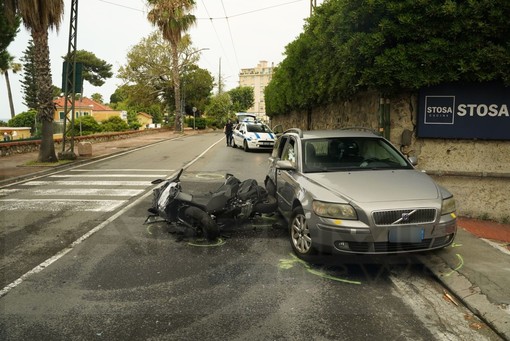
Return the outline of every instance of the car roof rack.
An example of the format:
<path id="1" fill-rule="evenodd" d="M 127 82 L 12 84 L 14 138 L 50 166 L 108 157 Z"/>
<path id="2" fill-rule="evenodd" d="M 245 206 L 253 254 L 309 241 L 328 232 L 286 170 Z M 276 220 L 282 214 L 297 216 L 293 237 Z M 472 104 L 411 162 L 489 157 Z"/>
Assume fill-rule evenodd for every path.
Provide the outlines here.
<path id="1" fill-rule="evenodd" d="M 303 136 L 302 130 L 298 128 L 290 128 L 288 129 L 283 132 L 283 134 L 288 133 L 294 133 L 298 134 L 301 139 Z"/>

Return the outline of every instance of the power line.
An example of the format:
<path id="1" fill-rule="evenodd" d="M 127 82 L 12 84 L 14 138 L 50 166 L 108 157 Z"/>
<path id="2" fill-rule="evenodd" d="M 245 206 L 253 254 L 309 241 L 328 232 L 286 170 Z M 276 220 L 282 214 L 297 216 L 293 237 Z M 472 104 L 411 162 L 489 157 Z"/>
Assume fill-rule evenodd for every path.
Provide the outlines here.
<path id="1" fill-rule="evenodd" d="M 253 10 L 236 14 L 229 16 L 228 17 L 225 13 L 225 17 L 221 17 L 197 18 L 197 20 L 223 20 L 240 16 L 242 16 L 266 10 L 284 6 L 300 2 L 303 2 L 303 0 L 295 0 L 288 2 L 284 3 L 266 7 Z M 223 6 L 223 1 L 222 4 Z"/>
<path id="2" fill-rule="evenodd" d="M 223 9 L 225 15 L 227 19 L 226 18 L 229 33 L 231 41 L 234 54 L 236 61 L 237 68 L 240 69 L 239 65 L 238 58 L 234 42 L 232 35 L 232 31 L 231 30 L 230 25 L 226 11 L 224 5 L 223 0 L 221 0 L 221 2 Z"/>
<path id="3" fill-rule="evenodd" d="M 257 9 L 245 12 L 235 14 L 227 16 L 225 12 L 225 17 L 210 17 L 208 11 L 206 10 L 208 17 L 196 18 L 198 20 L 228 20 L 228 18 L 232 18 L 246 15 L 275 8 L 284 6 L 300 2 L 303 2 L 303 0 L 294 0 L 288 2 L 270 6 Z M 115 6 L 124 8 L 144 13 L 147 11 L 116 3 L 111 1 L 103 0 L 98 0 L 98 1 Z M 203 7 L 206 8 L 205 4 L 202 0 Z M 222 4 L 223 7 L 223 1 Z"/>

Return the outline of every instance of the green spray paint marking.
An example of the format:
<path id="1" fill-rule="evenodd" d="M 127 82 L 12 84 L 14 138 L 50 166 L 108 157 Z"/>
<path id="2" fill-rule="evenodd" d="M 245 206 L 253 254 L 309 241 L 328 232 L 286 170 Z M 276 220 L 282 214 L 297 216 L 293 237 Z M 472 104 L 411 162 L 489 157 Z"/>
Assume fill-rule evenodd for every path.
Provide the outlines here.
<path id="1" fill-rule="evenodd" d="M 190 246 L 201 247 L 216 247 L 224 245 L 227 242 L 221 238 L 217 238 L 217 241 L 214 243 L 209 243 L 209 241 L 205 239 L 199 239 L 193 242 L 190 242 L 186 243 Z"/>
<path id="2" fill-rule="evenodd" d="M 464 262 L 462 256 L 460 254 L 456 254 L 456 255 L 459 260 L 459 265 L 447 274 L 443 275 L 446 277 L 449 276 L 455 272 L 456 272 L 461 268 L 463 267 Z"/>
<path id="3" fill-rule="evenodd" d="M 464 245 L 453 242 L 451 245 L 452 248 L 456 247 L 460 247 Z"/>
<path id="4" fill-rule="evenodd" d="M 346 283 L 360 285 L 362 282 L 349 280 L 334 276 L 328 274 L 322 271 L 314 269 L 306 262 L 298 258 L 294 254 L 290 254 L 291 259 L 280 259 L 279 267 L 286 270 L 292 268 L 296 264 L 300 264 L 310 273 L 325 279 Z"/>

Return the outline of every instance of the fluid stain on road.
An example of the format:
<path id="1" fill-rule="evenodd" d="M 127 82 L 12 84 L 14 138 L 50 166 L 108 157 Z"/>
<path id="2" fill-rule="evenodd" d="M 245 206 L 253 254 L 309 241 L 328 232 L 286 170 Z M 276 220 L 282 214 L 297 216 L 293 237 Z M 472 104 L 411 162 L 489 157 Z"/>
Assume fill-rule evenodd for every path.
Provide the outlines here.
<path id="1" fill-rule="evenodd" d="M 221 238 L 218 238 L 214 241 L 210 241 L 206 239 L 199 239 L 192 241 L 188 242 L 187 245 L 197 247 L 218 247 L 224 245 L 227 241 Z"/>
<path id="2" fill-rule="evenodd" d="M 293 267 L 297 264 L 301 265 L 305 268 L 307 272 L 325 279 L 346 283 L 351 284 L 361 285 L 361 282 L 357 281 L 350 280 L 328 274 L 325 272 L 314 268 L 308 263 L 298 258 L 294 255 L 290 253 L 291 259 L 280 259 L 279 267 L 282 269 L 289 269 Z"/>

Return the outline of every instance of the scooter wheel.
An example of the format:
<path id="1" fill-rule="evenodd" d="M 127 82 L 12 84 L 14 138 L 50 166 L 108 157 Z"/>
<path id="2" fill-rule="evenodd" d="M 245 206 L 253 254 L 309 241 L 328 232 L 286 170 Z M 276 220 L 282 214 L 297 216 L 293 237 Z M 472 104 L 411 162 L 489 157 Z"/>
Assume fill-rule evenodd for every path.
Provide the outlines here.
<path id="1" fill-rule="evenodd" d="M 260 213 L 266 213 L 264 214 L 272 213 L 276 211 L 278 207 L 277 199 L 273 196 L 271 195 L 267 195 L 266 201 L 255 204 L 253 208 L 253 211 Z"/>
<path id="2" fill-rule="evenodd" d="M 208 214 L 199 208 L 195 207 L 188 207 L 184 213 L 189 220 L 192 226 L 203 231 L 204 237 L 208 240 L 216 240 L 219 236 L 219 227 Z"/>

